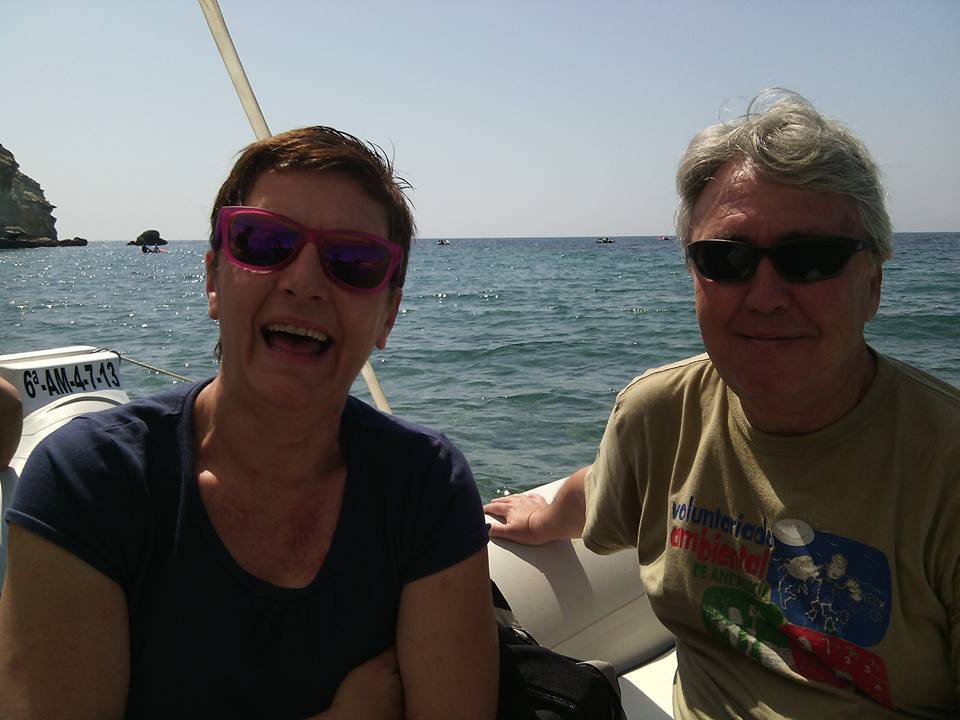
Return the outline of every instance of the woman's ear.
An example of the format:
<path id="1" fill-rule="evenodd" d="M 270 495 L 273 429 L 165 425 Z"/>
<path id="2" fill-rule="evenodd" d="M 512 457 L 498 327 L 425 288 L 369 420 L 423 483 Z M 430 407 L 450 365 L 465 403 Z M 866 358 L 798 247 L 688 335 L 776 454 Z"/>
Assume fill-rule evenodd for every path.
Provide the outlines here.
<path id="1" fill-rule="evenodd" d="M 402 288 L 396 288 L 392 290 L 393 294 L 389 302 L 383 326 L 376 342 L 376 347 L 381 350 L 385 349 L 387 343 L 387 339 L 395 323 L 402 298 Z"/>
<path id="2" fill-rule="evenodd" d="M 217 254 L 211 250 L 206 253 L 205 258 L 206 278 L 205 285 L 208 303 L 208 314 L 211 319 L 218 321 L 219 317 L 218 296 L 216 284 Z"/>

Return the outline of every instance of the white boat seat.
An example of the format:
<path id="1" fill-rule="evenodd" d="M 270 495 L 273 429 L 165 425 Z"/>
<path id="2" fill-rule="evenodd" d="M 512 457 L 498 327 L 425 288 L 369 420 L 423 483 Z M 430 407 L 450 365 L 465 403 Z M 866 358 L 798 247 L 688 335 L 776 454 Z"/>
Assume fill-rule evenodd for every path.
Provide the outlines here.
<path id="1" fill-rule="evenodd" d="M 2 591 L 4 577 L 5 573 L 8 527 L 6 523 L 2 521 L 3 514 L 9 505 L 12 499 L 13 489 L 18 477 L 17 473 L 12 467 L 8 467 L 0 471 L 0 591 Z"/>
<path id="2" fill-rule="evenodd" d="M 635 553 L 627 551 L 606 556 L 594 554 L 578 539 L 551 543 L 537 548 L 493 539 L 489 548 L 491 576 L 510 604 L 518 621 L 542 645 L 574 658 L 606 660 L 618 671 L 625 709 L 630 720 L 672 718 L 672 685 L 676 664 L 672 650 L 674 638 L 653 613 L 640 580 L 638 560 Z M 560 480 L 533 490 L 550 500 L 564 480 Z M 488 518 L 489 523 L 498 523 L 497 518 Z"/>
<path id="3" fill-rule="evenodd" d="M 637 668 L 621 675 L 619 681 L 622 703 L 628 720 L 671 720 L 673 716 L 673 682 L 677 667 L 676 652 L 675 648 L 670 648 L 667 652 Z"/>

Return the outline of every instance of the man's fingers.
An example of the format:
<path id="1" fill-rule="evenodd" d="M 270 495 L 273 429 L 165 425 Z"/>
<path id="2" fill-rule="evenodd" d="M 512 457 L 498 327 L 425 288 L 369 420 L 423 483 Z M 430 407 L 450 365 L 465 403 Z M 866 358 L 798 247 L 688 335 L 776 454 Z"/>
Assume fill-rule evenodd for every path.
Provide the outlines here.
<path id="1" fill-rule="evenodd" d="M 483 506 L 483 511 L 487 514 L 497 517 L 506 518 L 510 512 L 514 507 L 513 503 L 507 498 L 499 498 Z"/>
<path id="2" fill-rule="evenodd" d="M 489 514 L 501 516 L 513 506 L 514 497 L 499 497 L 492 500 L 483 506 L 483 511 Z"/>

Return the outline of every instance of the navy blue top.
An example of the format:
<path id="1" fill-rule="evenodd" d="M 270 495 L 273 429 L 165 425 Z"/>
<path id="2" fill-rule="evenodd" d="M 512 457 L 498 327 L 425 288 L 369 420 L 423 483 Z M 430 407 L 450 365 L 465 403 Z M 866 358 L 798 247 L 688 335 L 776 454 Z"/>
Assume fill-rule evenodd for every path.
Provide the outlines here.
<path id="1" fill-rule="evenodd" d="M 131 676 L 127 718 L 236 716 L 244 717 L 302 718 L 326 709 L 346 672 L 394 643 L 399 597 L 403 584 L 446 568 L 479 551 L 488 540 L 480 498 L 465 458 L 444 435 L 380 413 L 355 398 L 349 398 L 341 422 L 341 435 L 348 471 L 339 519 L 325 563 L 309 586 L 299 589 L 281 588 L 247 573 L 230 555 L 214 529 L 201 498 L 194 468 L 193 405 L 202 383 L 75 419 L 43 441 L 31 454 L 5 518 L 59 544 L 116 581 L 127 595 L 131 628 Z"/>

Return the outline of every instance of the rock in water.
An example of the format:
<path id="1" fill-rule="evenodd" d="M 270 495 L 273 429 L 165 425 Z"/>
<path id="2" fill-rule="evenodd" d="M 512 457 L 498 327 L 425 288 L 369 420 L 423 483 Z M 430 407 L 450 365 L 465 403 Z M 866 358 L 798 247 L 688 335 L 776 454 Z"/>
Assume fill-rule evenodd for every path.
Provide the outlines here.
<path id="1" fill-rule="evenodd" d="M 128 243 L 128 245 L 136 245 L 140 246 L 149 245 L 165 245 L 169 242 L 161 237 L 159 231 L 153 229 L 149 229 L 141 233 L 136 240 Z"/>
<path id="2" fill-rule="evenodd" d="M 0 145 L 0 248 L 11 248 L 49 246 L 57 246 L 56 220 L 51 213 L 55 206 L 47 201 L 40 185 L 34 180 L 20 172 L 19 167 L 12 153 Z"/>

